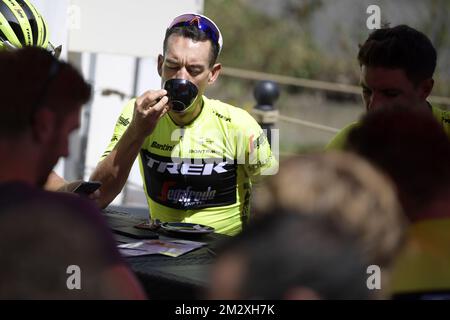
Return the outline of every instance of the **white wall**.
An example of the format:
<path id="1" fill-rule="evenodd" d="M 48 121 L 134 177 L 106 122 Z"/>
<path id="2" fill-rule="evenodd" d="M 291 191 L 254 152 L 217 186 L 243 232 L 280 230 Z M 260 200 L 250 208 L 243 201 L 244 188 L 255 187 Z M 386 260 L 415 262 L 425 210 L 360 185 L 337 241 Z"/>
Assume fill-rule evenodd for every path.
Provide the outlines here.
<path id="1" fill-rule="evenodd" d="M 91 121 L 89 131 L 89 137 L 87 149 L 86 166 L 86 172 L 85 179 L 88 179 L 96 165 L 100 157 L 109 143 L 112 135 L 115 123 L 128 99 L 122 100 L 117 96 L 102 96 L 100 91 L 104 88 L 110 88 L 118 90 L 127 94 L 131 94 L 133 89 L 133 85 L 135 62 L 134 58 L 127 56 L 104 54 L 98 54 L 97 59 L 95 88 L 95 92 L 91 114 Z M 156 70 L 156 58 L 142 59 L 140 66 L 140 75 L 138 83 L 138 95 L 149 89 L 156 89 L 160 88 L 160 79 Z M 131 186 L 142 185 L 141 179 L 137 162 L 135 162 L 128 180 L 131 184 Z M 122 200 L 120 195 L 113 204 L 120 204 Z"/>
<path id="2" fill-rule="evenodd" d="M 67 13 L 70 0 L 31 0 L 32 3 L 36 8 L 46 19 L 50 32 L 50 41 L 54 46 L 62 45 L 63 50 L 61 56 L 62 60 L 67 60 L 68 28 L 68 24 Z M 63 171 L 64 159 L 60 159 L 54 170 L 60 175 L 63 176 Z"/>
<path id="3" fill-rule="evenodd" d="M 162 40 L 167 26 L 175 16 L 188 12 L 201 12 L 203 7 L 203 0 L 166 0 L 162 1 L 152 0 L 129 0 L 125 1 L 99 0 L 71 0 L 71 14 L 72 26 L 69 38 L 69 50 L 83 52 L 96 52 L 118 54 L 145 57 L 153 57 L 159 53 L 162 46 Z"/>

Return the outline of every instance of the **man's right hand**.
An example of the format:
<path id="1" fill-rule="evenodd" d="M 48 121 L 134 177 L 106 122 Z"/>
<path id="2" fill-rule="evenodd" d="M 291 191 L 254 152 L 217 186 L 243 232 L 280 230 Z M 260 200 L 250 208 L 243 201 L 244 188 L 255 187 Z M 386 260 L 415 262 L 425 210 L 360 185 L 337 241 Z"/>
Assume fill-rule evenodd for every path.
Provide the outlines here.
<path id="1" fill-rule="evenodd" d="M 161 117 L 165 115 L 169 108 L 168 104 L 167 90 L 156 90 L 154 91 L 148 91 L 136 99 L 134 106 L 133 116 L 129 125 L 109 155 L 98 164 L 91 176 L 91 181 L 99 181 L 103 184 L 100 189 L 100 198 L 95 200 L 101 208 L 106 207 L 117 195 L 122 189 L 127 180 L 129 173 L 134 162 L 141 149 L 142 145 L 146 138 L 152 133 Z"/>
<path id="2" fill-rule="evenodd" d="M 151 90 L 136 98 L 132 120 L 128 129 L 132 131 L 135 136 L 139 138 L 144 138 L 151 134 L 160 118 L 166 114 L 169 108 L 168 103 L 167 91 L 163 89 L 159 90 Z"/>

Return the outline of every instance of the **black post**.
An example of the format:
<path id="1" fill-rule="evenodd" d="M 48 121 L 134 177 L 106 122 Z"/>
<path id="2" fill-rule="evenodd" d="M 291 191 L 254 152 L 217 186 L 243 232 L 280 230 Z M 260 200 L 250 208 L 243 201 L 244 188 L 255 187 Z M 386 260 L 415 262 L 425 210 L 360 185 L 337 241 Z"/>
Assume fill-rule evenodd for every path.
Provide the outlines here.
<path id="1" fill-rule="evenodd" d="M 274 104 L 279 97 L 280 91 L 277 83 L 270 81 L 259 81 L 256 85 L 254 89 L 254 96 L 257 102 L 257 103 L 253 110 L 252 114 L 267 134 L 268 141 L 271 143 L 271 130 L 277 121 L 278 117 L 278 110 L 275 109 Z"/>

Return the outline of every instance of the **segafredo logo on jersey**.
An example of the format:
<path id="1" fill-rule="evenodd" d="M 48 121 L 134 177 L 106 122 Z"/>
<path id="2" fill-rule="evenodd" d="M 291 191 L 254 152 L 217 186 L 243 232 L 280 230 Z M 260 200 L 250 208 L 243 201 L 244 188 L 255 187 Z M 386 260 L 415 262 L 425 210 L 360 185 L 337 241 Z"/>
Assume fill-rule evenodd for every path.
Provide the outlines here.
<path id="1" fill-rule="evenodd" d="M 171 189 L 163 187 L 160 197 L 159 197 L 161 201 L 169 201 L 173 203 L 179 203 L 186 207 L 198 205 L 210 200 L 214 200 L 216 195 L 217 190 L 212 189 L 210 185 L 205 191 L 196 191 L 192 190 L 192 186 L 189 186 L 183 189 Z"/>
<path id="2" fill-rule="evenodd" d="M 167 162 L 160 160 L 155 159 L 150 156 L 146 156 L 147 158 L 147 163 L 146 163 L 149 168 L 156 169 L 156 172 L 162 173 L 166 172 L 173 175 L 189 175 L 206 176 L 211 175 L 215 173 L 220 174 L 228 172 L 227 168 L 225 166 L 230 163 L 226 161 L 218 162 L 203 163 L 181 162 Z"/>

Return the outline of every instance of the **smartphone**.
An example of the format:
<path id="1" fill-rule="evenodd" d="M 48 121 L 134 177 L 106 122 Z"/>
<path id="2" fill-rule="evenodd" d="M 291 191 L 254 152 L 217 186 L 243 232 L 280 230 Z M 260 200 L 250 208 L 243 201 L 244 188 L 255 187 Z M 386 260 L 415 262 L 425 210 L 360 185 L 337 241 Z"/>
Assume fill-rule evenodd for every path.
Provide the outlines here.
<path id="1" fill-rule="evenodd" d="M 114 233 L 132 238 L 141 239 L 158 239 L 159 237 L 158 233 L 148 230 L 139 229 L 132 226 L 125 226 L 121 227 L 113 227 L 112 229 Z"/>
<path id="2" fill-rule="evenodd" d="M 95 181 L 83 181 L 73 192 L 75 193 L 85 195 L 89 195 L 96 191 L 102 185 L 101 182 Z"/>

